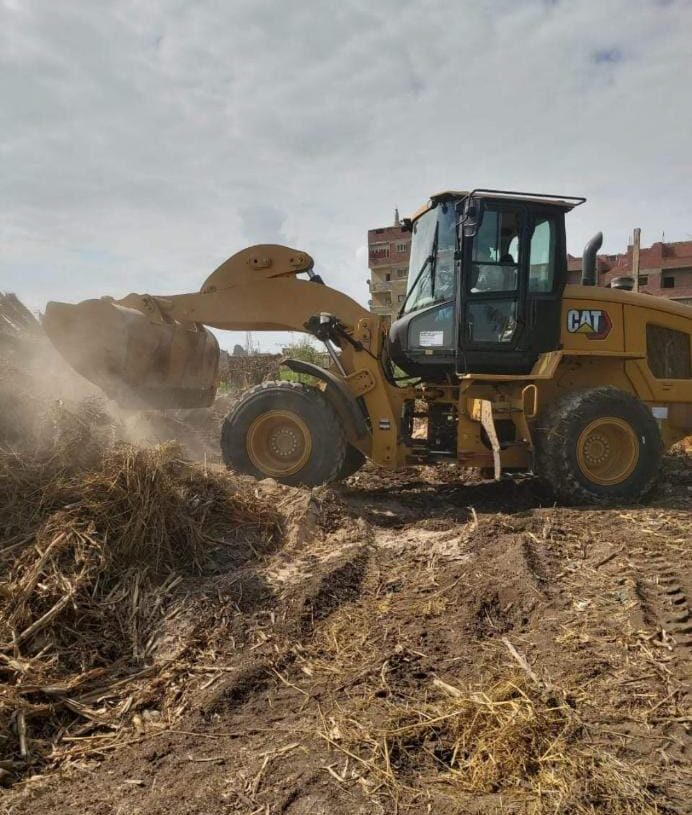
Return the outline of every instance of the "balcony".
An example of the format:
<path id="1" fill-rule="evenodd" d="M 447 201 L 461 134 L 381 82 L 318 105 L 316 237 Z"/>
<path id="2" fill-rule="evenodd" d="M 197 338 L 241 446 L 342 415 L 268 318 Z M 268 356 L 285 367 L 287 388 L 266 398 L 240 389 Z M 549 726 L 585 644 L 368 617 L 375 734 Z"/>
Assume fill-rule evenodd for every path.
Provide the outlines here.
<path id="1" fill-rule="evenodd" d="M 391 262 L 389 251 L 374 251 L 370 250 L 368 258 L 369 267 L 372 268 L 384 266 L 389 266 Z"/>
<path id="2" fill-rule="evenodd" d="M 372 293 L 376 293 L 387 292 L 391 290 L 392 286 L 392 281 L 374 280 L 371 279 L 369 282 L 369 288 Z"/>

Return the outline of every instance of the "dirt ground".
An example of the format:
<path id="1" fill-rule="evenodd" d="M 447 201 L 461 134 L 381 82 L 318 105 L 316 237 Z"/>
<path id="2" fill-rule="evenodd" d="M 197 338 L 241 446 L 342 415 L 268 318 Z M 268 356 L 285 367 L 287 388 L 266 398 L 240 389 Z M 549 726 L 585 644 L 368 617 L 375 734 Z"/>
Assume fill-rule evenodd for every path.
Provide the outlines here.
<path id="1" fill-rule="evenodd" d="M 611 509 L 556 507 L 533 478 L 488 483 L 440 466 L 390 476 L 367 468 L 342 485 L 305 492 L 262 481 L 254 488 L 280 511 L 284 534 L 279 548 L 228 573 L 218 572 L 186 588 L 187 611 L 170 622 L 172 641 L 205 628 L 205 642 L 183 676 L 176 675 L 181 703 L 165 710 L 139 710 L 125 739 L 98 752 L 91 746 L 52 770 L 23 778 L 0 794 L 0 812 L 106 815 L 214 815 L 223 813 L 321 815 L 344 813 L 470 813 L 691 812 L 689 679 L 692 662 L 692 582 L 689 557 L 692 499 L 692 462 L 688 453 L 668 457 L 663 485 L 648 504 Z"/>

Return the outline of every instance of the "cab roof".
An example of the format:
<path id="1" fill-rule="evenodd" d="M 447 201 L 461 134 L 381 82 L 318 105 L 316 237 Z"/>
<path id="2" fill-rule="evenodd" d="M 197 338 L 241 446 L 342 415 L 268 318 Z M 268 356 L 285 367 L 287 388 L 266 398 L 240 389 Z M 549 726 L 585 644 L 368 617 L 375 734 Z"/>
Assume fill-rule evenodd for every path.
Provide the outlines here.
<path id="1" fill-rule="evenodd" d="M 565 213 L 585 202 L 585 198 L 581 197 L 512 191 L 488 189 L 475 189 L 470 191 L 466 190 L 448 190 L 437 193 L 431 196 L 429 201 L 414 213 L 411 220 L 415 220 L 429 210 L 439 201 L 451 199 L 460 199 L 465 197 L 503 199 L 540 203 L 561 208 Z"/>

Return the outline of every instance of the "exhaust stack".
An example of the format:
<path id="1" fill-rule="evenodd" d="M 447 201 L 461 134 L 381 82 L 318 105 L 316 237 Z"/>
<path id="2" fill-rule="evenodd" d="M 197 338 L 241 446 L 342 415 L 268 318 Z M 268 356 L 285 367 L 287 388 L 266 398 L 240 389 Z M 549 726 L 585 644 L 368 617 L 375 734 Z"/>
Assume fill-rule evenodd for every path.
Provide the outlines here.
<path id="1" fill-rule="evenodd" d="M 586 286 L 594 286 L 598 284 L 596 267 L 597 254 L 603 243 L 603 233 L 599 232 L 592 237 L 586 245 L 583 252 L 581 285 Z"/>

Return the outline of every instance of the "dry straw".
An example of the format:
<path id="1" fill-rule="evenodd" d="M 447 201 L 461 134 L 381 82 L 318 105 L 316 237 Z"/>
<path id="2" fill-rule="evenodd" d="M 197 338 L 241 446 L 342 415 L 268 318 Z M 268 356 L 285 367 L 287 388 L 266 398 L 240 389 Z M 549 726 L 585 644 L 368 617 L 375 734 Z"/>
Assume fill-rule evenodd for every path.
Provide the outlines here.
<path id="1" fill-rule="evenodd" d="M 109 444 L 109 423 L 96 404 L 87 402 L 78 409 L 58 406 L 41 430 L 41 442 L 29 451 L 0 450 L 0 733 L 0 767 L 4 775 L 22 772 L 45 761 L 56 762 L 71 754 L 75 737 L 84 753 L 85 739 L 93 738 L 95 750 L 127 735 L 139 709 L 150 706 L 163 691 L 159 676 L 186 670 L 186 662 L 157 664 L 155 657 L 158 636 L 171 609 L 172 590 L 181 580 L 199 575 L 213 551 L 221 547 L 227 562 L 247 560 L 249 550 L 255 553 L 271 545 L 278 533 L 276 513 L 248 489 L 224 474 L 212 474 L 183 460 L 175 444 L 146 449 Z"/>
<path id="2" fill-rule="evenodd" d="M 636 815 L 659 812 L 648 780 L 634 765 L 624 763 L 594 744 L 566 694 L 540 688 L 523 675 L 497 683 L 486 690 L 466 690 L 436 679 L 426 699 L 393 694 L 385 699 L 369 699 L 332 722 L 322 735 L 333 747 L 355 759 L 370 778 L 379 796 L 385 791 L 395 800 L 421 789 L 438 791 L 442 795 L 468 794 L 474 797 L 498 794 L 525 813 L 552 813 Z"/>

